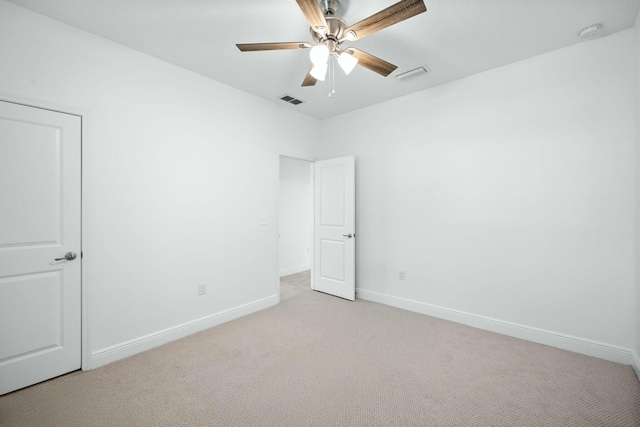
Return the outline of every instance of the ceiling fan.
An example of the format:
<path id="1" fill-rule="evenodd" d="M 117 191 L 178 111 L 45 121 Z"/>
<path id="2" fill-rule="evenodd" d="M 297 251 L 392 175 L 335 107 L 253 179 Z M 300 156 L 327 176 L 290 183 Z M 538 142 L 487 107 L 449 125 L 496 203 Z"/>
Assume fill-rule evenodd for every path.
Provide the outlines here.
<path id="1" fill-rule="evenodd" d="M 427 11 L 423 0 L 403 0 L 355 24 L 349 26 L 345 21 L 335 16 L 337 10 L 340 4 L 337 0 L 295 0 L 310 24 L 310 32 L 315 45 L 305 42 L 287 42 L 236 44 L 240 51 L 244 52 L 311 48 L 310 55 L 312 65 L 301 86 L 314 86 L 318 80 L 324 81 L 327 73 L 329 57 L 333 56 L 346 74 L 350 73 L 355 67 L 359 65 L 386 77 L 397 68 L 395 65 L 353 47 L 341 48 L 342 43 L 346 41 L 355 41 L 395 24 L 419 14 Z"/>

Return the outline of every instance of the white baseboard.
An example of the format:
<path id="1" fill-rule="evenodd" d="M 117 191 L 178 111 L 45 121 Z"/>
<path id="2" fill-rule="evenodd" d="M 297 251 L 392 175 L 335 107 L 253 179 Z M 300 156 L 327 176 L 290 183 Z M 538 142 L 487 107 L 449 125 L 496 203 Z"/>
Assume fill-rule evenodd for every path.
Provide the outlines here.
<path id="1" fill-rule="evenodd" d="M 302 265 L 297 266 L 281 269 L 280 272 L 280 277 L 281 277 L 309 270 L 311 269 L 311 264 L 304 264 Z"/>
<path id="2" fill-rule="evenodd" d="M 633 352 L 633 361 L 632 365 L 635 371 L 637 377 L 640 382 L 640 356 L 637 352 Z"/>
<path id="3" fill-rule="evenodd" d="M 201 318 L 131 340 L 93 352 L 91 356 L 91 362 L 88 368 L 83 367 L 84 370 L 93 369 L 148 350 L 195 333 L 241 317 L 267 308 L 278 304 L 279 298 L 278 294 L 268 297 Z"/>
<path id="4" fill-rule="evenodd" d="M 357 296 L 363 299 L 411 311 L 502 334 L 558 348 L 629 365 L 633 364 L 635 356 L 635 364 L 640 367 L 638 356 L 633 354 L 632 350 L 625 348 L 541 329 L 500 320 L 403 298 L 388 295 L 363 289 L 357 289 Z"/>

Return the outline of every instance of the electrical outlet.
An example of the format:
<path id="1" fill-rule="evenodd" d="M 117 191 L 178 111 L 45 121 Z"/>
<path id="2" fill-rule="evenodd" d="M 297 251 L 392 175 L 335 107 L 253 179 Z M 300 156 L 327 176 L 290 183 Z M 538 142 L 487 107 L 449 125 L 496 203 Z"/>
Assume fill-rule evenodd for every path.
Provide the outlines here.
<path id="1" fill-rule="evenodd" d="M 262 225 L 267 225 L 268 223 L 268 215 L 260 215 L 259 220 L 259 224 Z"/>
<path id="2" fill-rule="evenodd" d="M 198 295 L 201 296 L 206 294 L 206 283 L 199 283 L 198 286 Z"/>
<path id="3" fill-rule="evenodd" d="M 398 278 L 399 276 L 399 280 L 404 280 L 406 279 L 405 272 L 404 270 L 400 270 L 399 273 Z"/>

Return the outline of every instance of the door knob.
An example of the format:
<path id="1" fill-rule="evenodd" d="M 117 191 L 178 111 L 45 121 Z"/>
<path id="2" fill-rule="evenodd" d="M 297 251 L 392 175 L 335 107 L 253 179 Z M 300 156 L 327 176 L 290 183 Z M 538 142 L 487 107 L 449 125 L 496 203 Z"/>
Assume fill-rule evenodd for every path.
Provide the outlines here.
<path id="1" fill-rule="evenodd" d="M 67 252 L 64 257 L 60 258 L 55 258 L 55 261 L 66 260 L 71 261 L 77 258 L 77 254 L 73 252 Z"/>
<path id="2" fill-rule="evenodd" d="M 343 235 L 344 237 L 351 238 L 355 236 L 350 233 L 346 235 Z"/>

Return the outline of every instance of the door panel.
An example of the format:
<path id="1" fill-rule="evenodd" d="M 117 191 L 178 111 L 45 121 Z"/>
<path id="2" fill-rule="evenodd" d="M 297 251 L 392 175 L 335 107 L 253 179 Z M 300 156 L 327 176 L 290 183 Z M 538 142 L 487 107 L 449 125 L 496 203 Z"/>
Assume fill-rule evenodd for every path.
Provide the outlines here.
<path id="1" fill-rule="evenodd" d="M 61 275 L 59 271 L 38 274 L 30 274 L 0 279 L 0 298 L 4 301 L 10 301 L 11 305 L 3 305 L 3 309 L 0 313 L 0 334 L 3 338 L 3 345 L 0 349 L 0 360 L 9 361 L 26 355 L 49 350 L 62 345 L 62 302 Z"/>
<path id="2" fill-rule="evenodd" d="M 0 101 L 0 198 L 2 205 L 0 212 L 0 395 L 80 368 L 81 362 L 81 227 L 81 119 L 77 116 Z M 77 252 L 78 258 L 72 261 L 54 259 L 63 257 L 68 252 Z"/>
<path id="3" fill-rule="evenodd" d="M 340 241 L 334 241 L 326 239 L 321 241 L 321 256 L 323 260 L 321 267 L 321 276 L 326 279 L 342 282 L 345 282 L 345 260 L 344 262 L 345 254 L 345 243 Z"/>
<path id="4" fill-rule="evenodd" d="M 355 162 L 353 157 L 342 158 L 315 162 L 315 206 L 314 255 L 314 286 L 316 290 L 351 300 L 355 300 Z"/>
<path id="5" fill-rule="evenodd" d="M 321 170 L 321 186 L 322 190 L 321 195 L 322 204 L 321 221 L 323 227 L 345 227 L 345 165 L 324 166 Z"/>
<path id="6" fill-rule="evenodd" d="M 7 246 L 50 243 L 60 243 L 60 193 L 61 189 L 60 162 L 60 129 L 32 123 L 26 123 L 0 118 L 0 133 L 2 140 L 0 147 L 0 190 L 2 197 L 3 220 L 0 224 L 0 246 Z"/>

